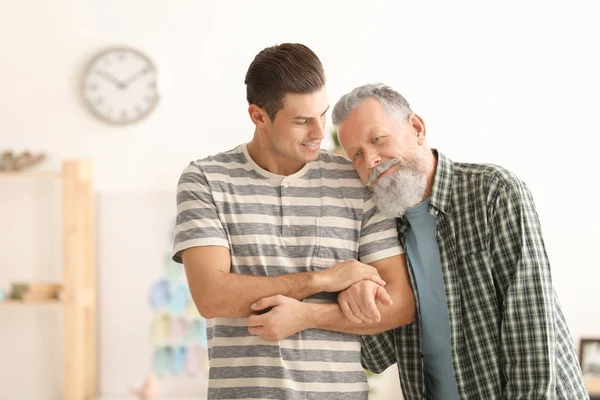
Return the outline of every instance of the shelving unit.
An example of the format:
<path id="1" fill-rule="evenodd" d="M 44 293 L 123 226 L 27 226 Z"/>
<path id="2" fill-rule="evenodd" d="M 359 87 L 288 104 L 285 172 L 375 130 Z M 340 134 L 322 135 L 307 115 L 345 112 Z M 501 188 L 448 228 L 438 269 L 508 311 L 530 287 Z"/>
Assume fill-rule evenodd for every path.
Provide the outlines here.
<path id="1" fill-rule="evenodd" d="M 95 258 L 94 221 L 94 210 L 91 162 L 85 161 L 64 161 L 60 172 L 34 172 L 0 173 L 0 178 L 17 179 L 60 179 L 62 187 L 62 276 L 60 299 L 28 302 L 11 300 L 0 302 L 0 313 L 2 307 L 24 307 L 43 304 L 60 305 L 63 311 L 63 400 L 82 400 L 95 399 L 98 393 L 97 342 L 97 290 Z"/>

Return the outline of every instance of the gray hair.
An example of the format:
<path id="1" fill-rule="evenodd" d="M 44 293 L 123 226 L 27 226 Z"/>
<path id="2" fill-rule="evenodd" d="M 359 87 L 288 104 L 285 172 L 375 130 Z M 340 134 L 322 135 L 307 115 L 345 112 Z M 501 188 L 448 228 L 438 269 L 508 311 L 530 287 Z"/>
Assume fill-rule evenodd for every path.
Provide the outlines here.
<path id="1" fill-rule="evenodd" d="M 337 126 L 348 117 L 352 110 L 359 106 L 361 102 L 368 98 L 375 98 L 381 103 L 387 115 L 399 122 L 406 122 L 412 113 L 410 106 L 406 99 L 399 93 L 394 90 L 390 87 L 381 83 L 367 84 L 358 87 L 341 97 L 333 108 L 332 116 L 333 124 Z"/>

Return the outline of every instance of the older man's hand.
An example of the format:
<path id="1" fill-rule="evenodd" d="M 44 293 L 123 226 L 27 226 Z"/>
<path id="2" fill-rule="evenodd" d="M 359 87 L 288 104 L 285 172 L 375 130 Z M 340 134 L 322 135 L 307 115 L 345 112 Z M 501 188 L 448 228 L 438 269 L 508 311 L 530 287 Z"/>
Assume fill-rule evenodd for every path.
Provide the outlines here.
<path id="1" fill-rule="evenodd" d="M 354 284 L 347 289 L 341 292 L 338 296 L 338 302 L 343 313 L 348 319 L 356 323 L 369 323 L 378 322 L 382 319 L 380 313 L 377 307 L 377 303 L 379 302 L 385 305 L 392 305 L 392 300 L 384 287 L 372 281 L 364 280 Z"/>

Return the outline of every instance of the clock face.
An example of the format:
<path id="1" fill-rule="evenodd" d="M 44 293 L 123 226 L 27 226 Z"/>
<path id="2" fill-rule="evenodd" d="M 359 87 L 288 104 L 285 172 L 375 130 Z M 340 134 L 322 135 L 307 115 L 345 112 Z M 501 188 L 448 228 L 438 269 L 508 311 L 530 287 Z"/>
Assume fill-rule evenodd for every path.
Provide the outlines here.
<path id="1" fill-rule="evenodd" d="M 103 52 L 93 59 L 85 74 L 83 84 L 83 98 L 94 114 L 106 122 L 118 124 L 126 124 L 138 121 L 147 116 L 155 107 L 159 99 L 157 88 L 157 71 L 150 59 L 138 51 L 130 48 L 114 48 Z"/>

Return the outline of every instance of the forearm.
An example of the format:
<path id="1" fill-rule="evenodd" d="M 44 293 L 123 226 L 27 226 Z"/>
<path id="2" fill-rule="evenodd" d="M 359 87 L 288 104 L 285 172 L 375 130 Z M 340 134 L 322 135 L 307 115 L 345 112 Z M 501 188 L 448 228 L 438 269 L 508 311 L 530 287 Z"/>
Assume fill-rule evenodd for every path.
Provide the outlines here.
<path id="1" fill-rule="evenodd" d="M 309 313 L 310 319 L 308 323 L 310 327 L 325 330 L 357 334 L 374 334 L 383 332 L 404 325 L 411 323 L 415 317 L 415 307 L 414 298 L 410 292 L 410 296 L 392 296 L 393 304 L 389 306 L 378 304 L 377 307 L 382 319 L 378 322 L 365 323 L 367 322 L 357 323 L 353 322 L 344 316 L 338 303 L 328 303 L 324 304 L 312 303 L 306 303 L 311 309 Z"/>
<path id="2" fill-rule="evenodd" d="M 213 281 L 211 285 L 203 285 L 202 293 L 191 293 L 201 315 L 206 318 L 222 317 L 226 318 L 247 317 L 253 312 L 250 307 L 254 303 L 260 299 L 279 294 L 296 299 L 301 300 L 323 290 L 323 281 L 319 275 L 313 272 L 289 274 L 271 277 L 243 275 L 220 271 L 213 276 Z"/>
<path id="3" fill-rule="evenodd" d="M 231 273 L 229 249 L 217 246 L 199 246 L 183 251 L 182 257 L 191 294 L 200 314 L 206 318 L 221 317 L 225 318 L 246 317 L 252 314 L 251 305 L 261 299 L 277 295 L 300 300 L 320 292 L 338 292 L 361 280 L 369 280 L 381 285 L 385 284 L 374 267 L 352 260 L 348 260 L 323 270 L 266 277 Z"/>

